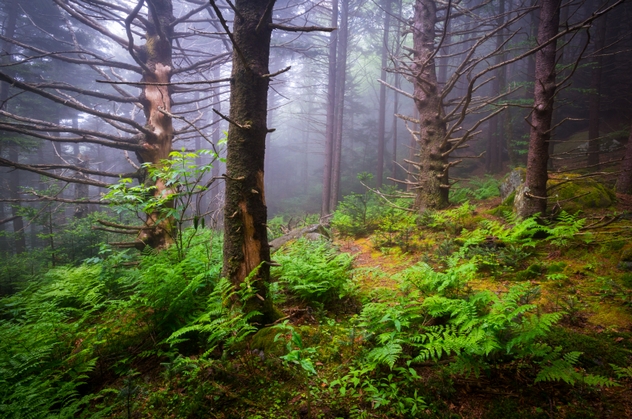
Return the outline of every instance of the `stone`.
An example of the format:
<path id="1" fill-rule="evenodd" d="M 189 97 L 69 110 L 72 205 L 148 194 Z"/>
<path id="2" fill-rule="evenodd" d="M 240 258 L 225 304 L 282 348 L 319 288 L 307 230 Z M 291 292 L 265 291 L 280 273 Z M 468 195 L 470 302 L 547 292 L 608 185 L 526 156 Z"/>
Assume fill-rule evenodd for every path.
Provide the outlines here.
<path id="1" fill-rule="evenodd" d="M 501 199 L 504 202 L 524 181 L 525 175 L 526 173 L 524 168 L 515 168 L 507 175 L 499 187 Z"/>

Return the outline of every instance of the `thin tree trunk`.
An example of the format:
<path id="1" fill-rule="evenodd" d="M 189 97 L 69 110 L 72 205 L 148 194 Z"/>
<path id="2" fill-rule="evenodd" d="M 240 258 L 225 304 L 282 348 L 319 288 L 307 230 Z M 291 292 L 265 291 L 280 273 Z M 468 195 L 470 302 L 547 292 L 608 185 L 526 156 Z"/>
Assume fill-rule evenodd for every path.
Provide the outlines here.
<path id="1" fill-rule="evenodd" d="M 416 195 L 415 208 L 420 211 L 428 209 L 442 208 L 448 205 L 448 175 L 445 169 L 447 158 L 442 155 L 448 150 L 449 144 L 444 141 L 446 133 L 446 126 L 436 72 L 435 61 L 432 57 L 435 49 L 434 43 L 436 18 L 436 4 L 434 0 L 416 0 L 414 8 L 413 28 L 414 68 L 416 75 L 414 82 L 414 101 L 419 114 L 420 126 L 418 142 L 419 149 L 418 176 L 419 188 Z"/>
<path id="2" fill-rule="evenodd" d="M 503 125 L 502 120 L 503 115 L 501 114 L 490 119 L 488 132 L 486 156 L 486 171 L 489 173 L 499 173 L 502 169 L 502 141 L 501 141 Z M 503 88 L 506 81 L 506 66 L 502 66 L 495 71 L 495 77 L 492 82 L 491 97 L 498 96 Z M 499 5 L 498 17 L 496 20 L 498 26 L 501 27 L 505 24 L 505 0 L 500 0 Z M 496 39 L 496 48 L 501 48 L 505 40 L 505 30 L 501 30 Z M 505 54 L 498 54 L 495 58 L 495 65 L 502 63 L 505 59 Z"/>
<path id="3" fill-rule="evenodd" d="M 337 69 L 335 119 L 334 142 L 332 170 L 332 182 L 330 202 L 329 206 L 331 211 L 335 211 L 340 195 L 341 167 L 343 128 L 343 122 L 345 94 L 346 73 L 348 42 L 348 26 L 349 0 L 342 0 L 338 55 L 337 64 Z"/>
<path id="4" fill-rule="evenodd" d="M 536 52 L 535 63 L 535 75 L 534 104 L 531 117 L 531 124 L 526 178 L 524 186 L 515 202 L 516 210 L 519 216 L 526 217 L 539 213 L 545 214 L 547 205 L 546 192 L 546 186 L 548 178 L 547 166 L 548 158 L 548 146 L 551 136 L 551 127 L 554 99 L 556 88 L 556 43 L 552 42 Z M 544 44 L 558 33 L 561 0 L 541 0 L 540 9 L 540 22 L 538 28 L 538 45 Z"/>
<path id="5" fill-rule="evenodd" d="M 597 38 L 594 53 L 596 56 L 593 61 L 593 66 L 591 72 L 591 88 L 589 104 L 589 124 L 588 147 L 588 157 L 587 162 L 588 166 L 593 166 L 599 164 L 600 154 L 600 143 L 599 139 L 600 133 L 600 97 L 601 79 L 603 63 L 603 50 L 605 45 L 606 31 L 606 23 L 607 15 L 597 21 Z"/>
<path id="6" fill-rule="evenodd" d="M 14 234 L 14 250 L 16 254 L 22 253 L 26 249 L 26 244 L 24 232 L 24 222 L 20 215 L 19 204 L 14 204 L 11 208 L 11 216 L 15 217 L 12 223 Z M 18 5 L 16 0 L 10 2 L 7 20 L 4 30 L 4 37 L 10 39 L 14 39 L 18 10 Z M 9 199 L 20 199 L 19 191 L 20 187 L 20 174 L 19 170 L 12 170 L 8 175 Z M 6 83 L 0 81 L 0 108 L 7 108 L 6 102 L 8 98 L 10 86 Z M 8 152 L 9 160 L 16 162 L 19 160 L 19 144 L 13 143 L 8 146 Z M 2 41 L 2 55 L 7 54 L 9 62 L 11 59 L 11 55 L 13 48 L 13 44 L 8 41 Z"/>
<path id="7" fill-rule="evenodd" d="M 248 310 L 255 309 L 262 313 L 264 324 L 275 317 L 272 302 L 267 295 L 270 267 L 270 251 L 266 231 L 267 213 L 264 192 L 265 139 L 268 132 L 267 121 L 267 109 L 269 78 L 269 55 L 272 29 L 268 26 L 272 21 L 272 8 L 267 8 L 269 2 L 257 0 L 236 0 L 235 6 L 242 18 L 234 19 L 233 30 L 234 44 L 230 108 L 226 168 L 227 172 L 224 229 L 224 254 L 223 274 L 238 288 L 252 272 L 253 287 L 257 295 L 248 302 Z"/>
<path id="8" fill-rule="evenodd" d="M 336 81 L 337 54 L 338 38 L 338 31 L 334 31 L 330 33 L 328 60 L 329 58 L 328 71 L 327 104 L 326 126 L 325 141 L 324 164 L 322 193 L 321 204 L 321 216 L 325 216 L 331 213 L 331 206 L 330 208 L 332 179 L 334 141 L 335 125 Z M 332 8 L 331 27 L 337 27 L 338 23 L 338 0 L 332 0 Z"/>
<path id="9" fill-rule="evenodd" d="M 397 179 L 398 166 L 397 162 L 398 144 L 398 128 L 399 118 L 396 116 L 399 112 L 399 93 L 393 91 L 394 97 L 392 131 L 393 140 L 392 157 L 392 165 L 391 176 L 393 179 Z M 400 34 L 401 30 L 400 21 L 396 19 L 396 29 L 394 38 L 395 40 L 395 49 L 394 54 L 397 58 L 400 53 Z M 401 86 L 401 79 L 399 73 L 395 71 L 394 76 L 394 85 L 398 90 Z M 397 17 L 401 19 L 402 11 L 402 0 L 396 0 L 397 8 Z M 394 182 L 396 186 L 401 185 L 397 182 Z"/>
<path id="10" fill-rule="evenodd" d="M 386 137 L 386 86 L 380 83 L 379 100 L 378 131 L 377 169 L 376 172 L 376 187 L 380 188 L 383 183 L 384 160 L 384 156 Z M 382 44 L 381 59 L 381 68 L 380 79 L 386 81 L 387 72 L 386 72 L 389 41 L 391 2 L 391 0 L 382 0 L 382 6 L 384 9 L 384 28 Z"/>

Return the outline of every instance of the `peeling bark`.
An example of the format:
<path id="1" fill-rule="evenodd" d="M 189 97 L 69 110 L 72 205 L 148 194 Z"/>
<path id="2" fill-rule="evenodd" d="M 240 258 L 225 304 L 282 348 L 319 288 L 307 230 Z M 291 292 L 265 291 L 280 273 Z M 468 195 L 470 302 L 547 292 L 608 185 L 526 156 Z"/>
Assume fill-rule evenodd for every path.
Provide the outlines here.
<path id="1" fill-rule="evenodd" d="M 263 318 L 258 321 L 268 322 L 275 317 L 271 300 L 267 296 L 267 284 L 269 280 L 270 254 L 266 228 L 267 214 L 264 192 L 265 141 L 267 133 L 267 95 L 269 82 L 268 71 L 272 20 L 270 3 L 257 0 L 239 0 L 234 4 L 241 17 L 235 19 L 233 29 L 234 47 L 230 102 L 230 124 L 228 132 L 226 168 L 227 172 L 224 232 L 224 257 L 223 274 L 238 288 L 252 272 L 257 296 L 249 301 L 247 309 L 255 309 L 261 312 Z"/>
<path id="2" fill-rule="evenodd" d="M 171 113 L 171 87 L 163 85 L 144 85 L 140 98 L 146 119 L 146 128 L 151 132 L 140 139 L 141 150 L 136 153 L 141 163 L 150 163 L 155 166 L 160 166 L 162 160 L 168 159 L 171 152 L 174 133 L 172 118 L 164 113 Z M 150 9 L 148 15 L 149 19 L 146 34 L 146 42 L 139 57 L 150 71 L 143 71 L 142 82 L 159 83 L 170 83 L 173 69 L 172 58 L 172 29 L 170 25 L 174 18 L 171 0 L 148 0 L 147 4 Z M 142 230 L 138 237 L 138 247 L 165 248 L 174 242 L 175 229 L 171 218 L 164 218 L 157 212 L 149 215 L 146 224 L 153 229 Z M 155 184 L 156 188 L 154 193 L 156 197 L 164 196 L 172 193 L 160 179 Z M 153 186 L 151 179 L 145 178 L 144 182 L 146 186 Z"/>

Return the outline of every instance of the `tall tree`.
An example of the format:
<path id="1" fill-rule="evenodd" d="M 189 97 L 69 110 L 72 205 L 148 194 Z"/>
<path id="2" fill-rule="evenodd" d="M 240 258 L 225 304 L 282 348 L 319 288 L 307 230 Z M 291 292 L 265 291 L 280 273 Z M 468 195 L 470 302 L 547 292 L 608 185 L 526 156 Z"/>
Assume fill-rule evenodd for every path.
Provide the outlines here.
<path id="1" fill-rule="evenodd" d="M 1 56 L 2 62 L 7 64 L 11 61 L 11 57 L 13 49 L 13 43 L 11 42 L 14 38 L 17 20 L 18 10 L 18 4 L 17 0 L 9 0 L 6 21 L 3 30 L 3 37 Z M 13 226 L 14 236 L 13 245 L 16 254 L 22 253 L 26 248 L 26 243 L 24 231 L 24 223 L 21 215 L 19 211 L 19 203 L 16 202 L 11 208 L 11 217 Z M 19 199 L 20 179 L 20 172 L 16 170 L 12 170 L 7 177 L 7 188 L 9 192 L 9 199 L 14 201 Z M 4 145 L 8 150 L 8 158 L 12 160 L 18 161 L 19 157 L 19 147 L 17 143 L 4 144 L 4 141 L 0 141 L 0 155 Z M 9 84 L 0 82 L 0 109 L 8 109 L 7 100 L 9 96 Z"/>
<path id="2" fill-rule="evenodd" d="M 269 70 L 270 46 L 273 29 L 292 31 L 315 30 L 324 28 L 309 28 L 291 27 L 273 23 L 274 0 L 263 2 L 259 0 L 236 0 L 234 10 L 235 14 L 232 32 L 228 28 L 220 10 L 212 0 L 211 5 L 230 37 L 233 45 L 230 103 L 229 123 L 226 164 L 226 200 L 224 212 L 224 256 L 223 273 L 235 286 L 239 286 L 252 274 L 252 285 L 257 293 L 248 303 L 250 309 L 257 309 L 262 315 L 261 321 L 267 322 L 275 319 L 276 313 L 267 292 L 270 272 L 270 249 L 267 237 L 267 211 L 264 188 L 265 143 L 267 134 L 272 131 L 267 125 L 268 86 L 272 75 Z"/>
<path id="3" fill-rule="evenodd" d="M 326 119 L 325 145 L 323 171 L 323 181 L 321 201 L 321 216 L 326 216 L 333 210 L 330 206 L 331 196 L 332 177 L 335 129 L 335 120 L 337 65 L 338 31 L 332 31 L 329 37 L 328 58 L 328 73 L 327 96 Z M 334 27 L 338 26 L 338 0 L 332 0 L 331 7 L 331 26 Z"/>
<path id="4" fill-rule="evenodd" d="M 386 104 L 387 100 L 385 84 L 380 84 L 379 101 L 378 126 L 378 141 L 376 177 L 376 187 L 381 187 L 383 182 L 384 160 L 384 155 L 386 139 Z M 384 10 L 383 29 L 383 34 L 381 54 L 381 64 L 380 79 L 386 81 L 386 74 L 388 60 L 389 48 L 390 19 L 391 15 L 391 0 L 383 0 L 380 7 Z"/>
<path id="5" fill-rule="evenodd" d="M 558 33 L 561 0 L 541 0 L 539 6 L 540 10 L 537 40 L 539 45 L 545 45 L 535 53 L 535 76 L 534 101 L 530 123 L 530 131 L 526 178 L 522 189 L 517 193 L 515 203 L 516 211 L 520 217 L 527 217 L 537 213 L 545 214 L 547 203 L 547 186 L 548 174 L 547 170 L 549 142 L 551 138 L 551 127 L 554 99 L 557 86 L 556 81 L 556 44 L 553 40 Z"/>
<path id="6" fill-rule="evenodd" d="M 632 127 L 631 125 L 628 141 L 626 148 L 626 152 L 620 169 L 620 173 L 617 179 L 615 189 L 617 193 L 626 194 L 632 194 Z"/>
<path id="7" fill-rule="evenodd" d="M 601 85 L 602 72 L 604 60 L 604 49 L 606 42 L 607 15 L 596 21 L 596 40 L 593 53 L 590 87 L 589 111 L 588 156 L 587 162 L 588 166 L 594 166 L 599 164 L 600 146 L 600 107 Z"/>
<path id="8" fill-rule="evenodd" d="M 435 29 L 437 13 L 435 0 L 416 0 L 414 7 L 414 13 L 412 29 L 414 54 L 413 71 L 415 76 L 414 83 L 414 102 L 418 112 L 420 124 L 417 140 L 419 151 L 419 159 L 417 163 L 419 191 L 416 197 L 415 207 L 422 211 L 428 208 L 441 208 L 447 206 L 449 184 L 447 171 L 443 170 L 448 163 L 447 158 L 444 154 L 449 150 L 449 144 L 445 141 L 446 135 L 446 124 L 440 88 L 437 79 L 435 61 Z"/>

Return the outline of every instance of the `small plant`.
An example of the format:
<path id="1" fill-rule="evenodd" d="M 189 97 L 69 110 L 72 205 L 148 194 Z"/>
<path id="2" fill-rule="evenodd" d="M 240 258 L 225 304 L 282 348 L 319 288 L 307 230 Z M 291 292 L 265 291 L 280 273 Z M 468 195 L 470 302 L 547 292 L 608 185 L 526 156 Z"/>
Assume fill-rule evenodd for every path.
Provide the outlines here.
<path id="1" fill-rule="evenodd" d="M 203 183 L 204 178 L 212 170 L 212 164 L 198 165 L 195 160 L 202 156 L 209 155 L 214 159 L 218 158 L 217 154 L 209 150 L 201 150 L 196 153 L 188 152 L 183 150 L 170 152 L 170 158 L 161 161 L 159 165 L 144 163 L 142 168 L 146 171 L 150 186 L 143 184 L 132 186 L 133 179 L 129 178 L 121 179 L 117 184 L 110 186 L 110 191 L 102 198 L 109 201 L 117 214 L 128 210 L 139 215 L 143 214 L 152 218 L 155 225 L 164 222 L 171 226 L 165 230 L 171 235 L 180 256 L 184 257 L 184 252 L 191 244 L 192 236 L 185 237 L 182 235 L 185 225 L 193 225 L 195 230 L 205 228 L 205 218 L 199 211 L 202 197 L 210 185 Z M 164 185 L 164 191 L 158 194 L 157 181 Z M 191 208 L 195 209 L 191 215 Z"/>

